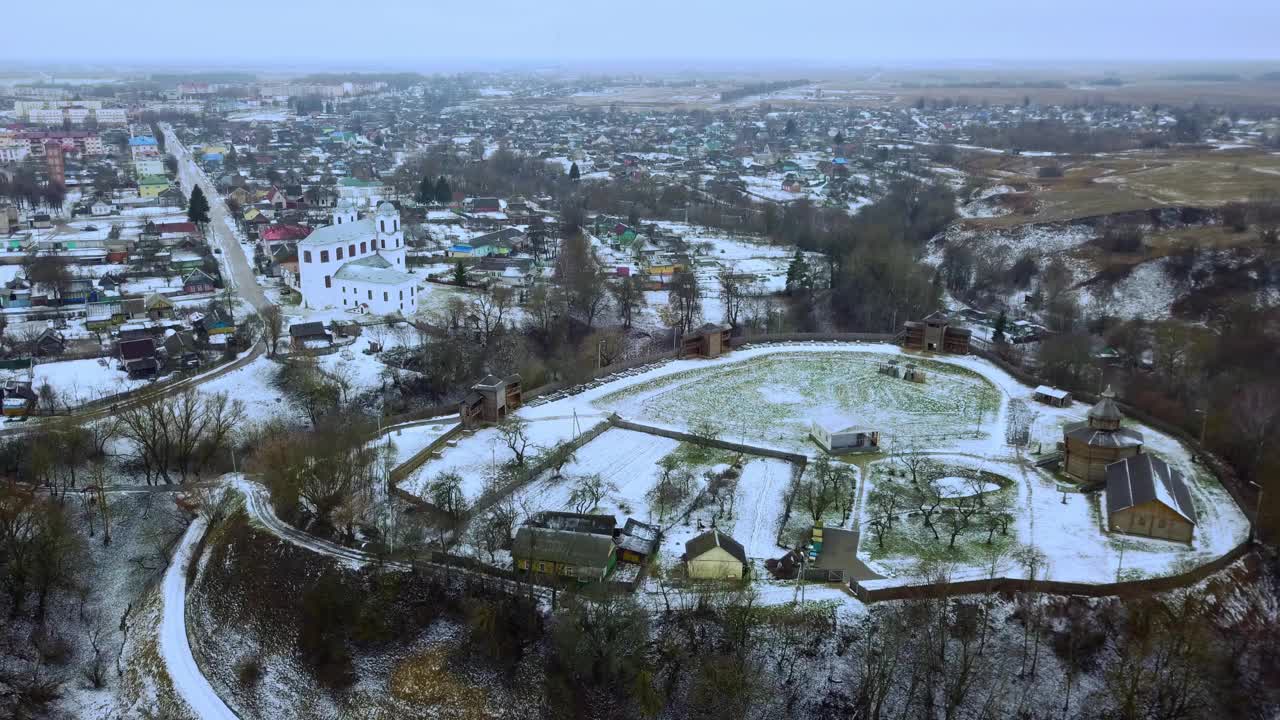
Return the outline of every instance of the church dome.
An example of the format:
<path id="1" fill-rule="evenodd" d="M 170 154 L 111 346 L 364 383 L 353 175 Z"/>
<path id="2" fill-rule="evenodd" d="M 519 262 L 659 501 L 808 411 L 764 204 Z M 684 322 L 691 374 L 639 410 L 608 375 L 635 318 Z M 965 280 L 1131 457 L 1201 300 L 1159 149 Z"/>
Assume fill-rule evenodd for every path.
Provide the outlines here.
<path id="1" fill-rule="evenodd" d="M 399 215 L 398 211 L 392 203 L 383 200 L 378 206 L 376 210 L 376 215 Z"/>

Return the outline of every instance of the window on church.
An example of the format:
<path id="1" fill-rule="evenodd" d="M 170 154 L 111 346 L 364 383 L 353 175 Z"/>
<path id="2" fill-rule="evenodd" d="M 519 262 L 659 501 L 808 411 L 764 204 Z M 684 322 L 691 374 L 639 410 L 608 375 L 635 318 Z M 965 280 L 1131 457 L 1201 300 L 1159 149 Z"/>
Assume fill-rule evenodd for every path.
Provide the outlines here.
<path id="1" fill-rule="evenodd" d="M 343 253 L 344 252 L 342 247 L 338 247 L 336 250 L 336 259 L 339 260 L 343 259 L 344 256 Z"/>
<path id="2" fill-rule="evenodd" d="M 348 255 L 352 257 L 356 256 L 356 247 L 354 243 L 353 243 L 348 246 Z"/>
<path id="3" fill-rule="evenodd" d="M 309 251 L 304 251 L 303 255 L 303 259 L 305 263 L 312 263 L 311 252 Z"/>
<path id="4" fill-rule="evenodd" d="M 329 254 L 327 250 L 321 250 L 320 253 L 320 262 L 325 263 L 329 262 Z"/>
<path id="5" fill-rule="evenodd" d="M 368 295 L 367 299 L 370 300 L 372 300 L 373 295 L 371 290 L 367 291 Z"/>
<path id="6" fill-rule="evenodd" d="M 382 249 L 386 249 L 386 241 L 384 237 L 382 240 L 381 238 L 381 247 Z"/>
<path id="7" fill-rule="evenodd" d="M 379 223 L 380 230 L 381 232 L 385 232 L 385 220 L 380 220 Z"/>
<path id="8" fill-rule="evenodd" d="M 326 275 L 325 278 L 325 287 L 327 288 L 331 288 L 331 276 Z"/>
<path id="9" fill-rule="evenodd" d="M 401 300 L 402 301 L 404 296 L 403 291 L 404 290 L 400 290 L 399 293 L 399 300 Z"/>
<path id="10" fill-rule="evenodd" d="M 360 253 L 363 254 L 367 252 L 366 243 L 367 242 L 361 242 L 360 245 Z"/>
<path id="11" fill-rule="evenodd" d="M 384 292 L 383 294 L 384 298 L 384 302 L 390 301 L 389 300 L 389 293 L 385 291 Z"/>

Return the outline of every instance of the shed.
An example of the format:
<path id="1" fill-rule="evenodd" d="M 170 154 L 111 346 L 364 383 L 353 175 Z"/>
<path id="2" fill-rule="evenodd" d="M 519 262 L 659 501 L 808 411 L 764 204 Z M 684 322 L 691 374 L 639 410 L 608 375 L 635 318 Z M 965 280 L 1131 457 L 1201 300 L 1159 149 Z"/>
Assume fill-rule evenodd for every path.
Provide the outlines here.
<path id="1" fill-rule="evenodd" d="M 323 323 L 318 321 L 294 324 L 289 326 L 289 333 L 292 347 L 296 350 L 319 346 L 327 346 L 332 344 L 332 335 L 326 331 Z"/>
<path id="2" fill-rule="evenodd" d="M 1033 398 L 1039 402 L 1057 407 L 1066 407 L 1070 405 L 1072 401 L 1070 392 L 1063 390 L 1042 385 L 1036 387 L 1033 393 Z"/>
<path id="3" fill-rule="evenodd" d="M 683 560 L 685 565 L 686 575 L 689 579 L 740 579 L 744 577 L 748 560 L 743 546 L 732 538 L 712 528 L 686 542 Z"/>
<path id="4" fill-rule="evenodd" d="M 824 450 L 831 454 L 841 454 L 855 452 L 875 452 L 879 450 L 879 432 L 870 428 L 855 426 L 851 426 L 840 429 L 831 429 L 815 421 L 811 424 L 810 435 Z"/>

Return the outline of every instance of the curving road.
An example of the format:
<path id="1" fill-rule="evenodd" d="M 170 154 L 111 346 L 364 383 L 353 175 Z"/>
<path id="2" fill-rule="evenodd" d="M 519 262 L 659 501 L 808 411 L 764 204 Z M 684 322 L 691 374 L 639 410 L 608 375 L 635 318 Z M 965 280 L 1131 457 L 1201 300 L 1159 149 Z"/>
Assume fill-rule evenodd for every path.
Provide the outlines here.
<path id="1" fill-rule="evenodd" d="M 175 691 L 187 703 L 198 720 L 238 720 L 236 715 L 220 698 L 200 670 L 191 650 L 187 630 L 185 614 L 186 592 L 186 568 L 194 547 L 204 532 L 207 523 L 203 517 L 197 517 L 189 526 L 175 550 L 164 577 L 162 587 L 163 609 L 159 634 L 160 652 L 171 678 Z"/>

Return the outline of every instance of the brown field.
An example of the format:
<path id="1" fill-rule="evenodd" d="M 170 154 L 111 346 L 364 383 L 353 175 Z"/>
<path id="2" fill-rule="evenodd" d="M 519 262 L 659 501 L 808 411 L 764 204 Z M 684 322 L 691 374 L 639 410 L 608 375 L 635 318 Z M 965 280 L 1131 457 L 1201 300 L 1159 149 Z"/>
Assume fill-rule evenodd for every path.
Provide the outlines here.
<path id="1" fill-rule="evenodd" d="M 1051 161 L 1045 159 L 977 153 L 969 155 L 959 164 L 966 172 L 988 178 L 991 183 L 1005 183 L 1020 189 L 1029 188 L 1036 202 L 1036 212 L 969 221 L 978 224 L 1006 226 L 1028 223 L 1058 222 L 1107 214 L 1171 206 L 1215 207 L 1234 200 L 1245 200 L 1262 191 L 1280 191 L 1280 156 L 1262 150 L 1216 151 L 1166 151 L 1154 150 L 1100 156 L 1059 158 L 1066 171 L 1065 178 L 1042 180 L 1035 177 L 1037 167 Z"/>

